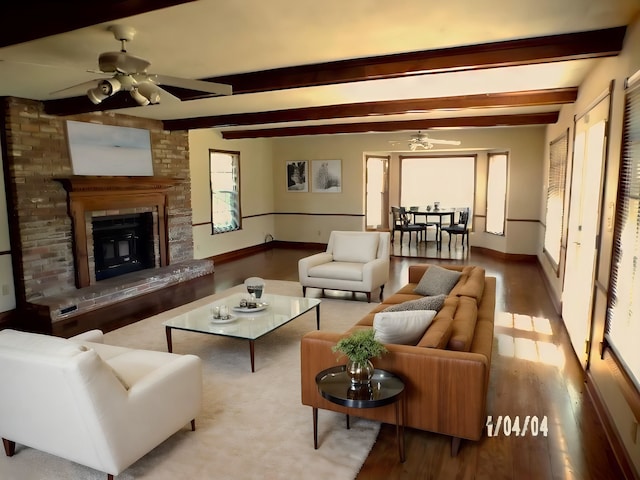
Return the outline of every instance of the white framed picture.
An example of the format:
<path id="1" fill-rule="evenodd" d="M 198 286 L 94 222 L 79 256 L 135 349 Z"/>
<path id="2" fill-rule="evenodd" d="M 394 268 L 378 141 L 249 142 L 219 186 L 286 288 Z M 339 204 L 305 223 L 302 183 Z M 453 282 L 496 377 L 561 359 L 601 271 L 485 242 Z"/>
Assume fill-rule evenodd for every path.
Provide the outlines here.
<path id="1" fill-rule="evenodd" d="M 314 160 L 312 163 L 312 192 L 319 193 L 340 193 L 342 184 L 341 175 L 341 160 Z"/>
<path id="2" fill-rule="evenodd" d="M 287 191 L 290 192 L 308 192 L 308 161 L 304 160 L 304 161 L 286 161 Z"/>

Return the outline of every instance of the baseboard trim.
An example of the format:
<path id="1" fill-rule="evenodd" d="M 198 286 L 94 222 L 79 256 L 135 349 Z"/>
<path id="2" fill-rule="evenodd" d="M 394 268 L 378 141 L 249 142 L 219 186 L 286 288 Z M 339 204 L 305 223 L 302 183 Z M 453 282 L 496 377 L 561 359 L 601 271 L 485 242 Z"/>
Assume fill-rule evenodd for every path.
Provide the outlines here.
<path id="1" fill-rule="evenodd" d="M 595 409 L 617 461 L 626 479 L 631 480 L 640 478 L 629 456 L 617 431 L 613 426 L 613 422 L 602 398 L 589 371 L 587 371 L 585 384 L 587 388 L 587 393 L 593 404 Z"/>
<path id="2" fill-rule="evenodd" d="M 537 262 L 537 255 L 521 254 L 515 254 L 511 253 L 501 252 L 483 247 L 475 246 L 471 246 L 472 251 L 479 252 L 487 256 L 495 258 L 506 261 L 531 262 Z"/>
<path id="3" fill-rule="evenodd" d="M 0 312 L 0 330 L 7 328 L 11 328 L 14 326 L 15 320 L 17 317 L 17 310 L 13 309 L 5 312 Z"/>
<path id="4" fill-rule="evenodd" d="M 316 249 L 325 250 L 327 245 L 326 243 L 296 242 L 274 240 L 272 241 L 228 252 L 210 257 L 214 262 L 214 264 L 219 264 L 252 255 L 253 254 L 276 248 L 301 249 Z"/>

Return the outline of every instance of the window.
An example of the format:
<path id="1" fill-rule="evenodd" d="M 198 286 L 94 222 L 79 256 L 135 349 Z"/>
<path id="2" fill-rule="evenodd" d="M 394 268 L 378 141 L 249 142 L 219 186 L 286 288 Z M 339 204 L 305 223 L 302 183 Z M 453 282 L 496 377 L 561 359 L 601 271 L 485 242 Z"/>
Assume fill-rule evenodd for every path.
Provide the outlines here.
<path id="1" fill-rule="evenodd" d="M 545 227 L 544 250 L 551 261 L 557 274 L 559 271 L 558 267 L 560 263 L 565 204 L 565 191 L 568 153 L 568 129 L 562 136 L 550 143 L 550 163 L 548 177 L 547 202 L 546 208 Z"/>
<path id="2" fill-rule="evenodd" d="M 507 159 L 508 157 L 506 153 L 491 153 L 488 158 L 489 162 L 488 167 L 487 192 L 487 203 L 486 232 L 504 236 L 505 224 L 505 217 L 507 186 Z"/>
<path id="3" fill-rule="evenodd" d="M 475 194 L 475 156 L 439 157 L 415 157 L 401 157 L 401 205 L 407 207 L 433 205 L 435 201 L 440 203 L 441 207 L 450 208 L 461 208 L 468 207 L 473 210 Z M 472 211 L 469 218 L 473 218 Z"/>
<path id="4" fill-rule="evenodd" d="M 637 345 L 640 334 L 640 172 L 640 81 L 636 81 L 627 86 L 622 144 L 622 154 L 618 190 L 618 196 L 614 237 L 613 260 L 605 334 L 606 343 L 612 347 L 615 355 L 625 370 L 631 377 L 636 389 L 640 390 L 640 350 Z"/>
<path id="5" fill-rule="evenodd" d="M 210 150 L 210 169 L 211 203 L 212 234 L 217 234 L 240 229 L 240 193 L 239 152 L 230 152 L 214 150 Z"/>

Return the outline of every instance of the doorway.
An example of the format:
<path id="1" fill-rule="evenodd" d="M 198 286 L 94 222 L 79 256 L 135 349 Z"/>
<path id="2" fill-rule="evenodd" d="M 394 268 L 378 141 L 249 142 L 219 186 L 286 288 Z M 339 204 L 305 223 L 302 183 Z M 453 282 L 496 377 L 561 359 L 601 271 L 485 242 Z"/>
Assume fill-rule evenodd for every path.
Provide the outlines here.
<path id="1" fill-rule="evenodd" d="M 562 297 L 562 316 L 576 354 L 583 367 L 588 363 L 588 341 L 590 337 L 596 261 L 597 257 L 603 177 L 606 149 L 607 121 L 610 95 L 606 94 L 590 111 L 575 120 L 575 134 L 567 244 L 567 252 Z"/>
<path id="2" fill-rule="evenodd" d="M 366 155 L 366 185 L 365 202 L 366 230 L 389 230 L 389 212 L 388 173 L 390 156 L 372 156 Z"/>

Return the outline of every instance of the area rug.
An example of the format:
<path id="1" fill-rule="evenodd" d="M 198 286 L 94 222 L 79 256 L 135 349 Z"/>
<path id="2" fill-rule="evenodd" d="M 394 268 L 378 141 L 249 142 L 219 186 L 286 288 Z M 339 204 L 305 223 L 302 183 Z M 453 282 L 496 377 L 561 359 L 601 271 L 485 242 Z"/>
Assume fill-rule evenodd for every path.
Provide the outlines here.
<path id="1" fill-rule="evenodd" d="M 248 341 L 173 330 L 173 351 L 177 353 L 198 355 L 203 361 L 203 381 L 204 387 L 203 410 L 196 420 L 196 432 L 187 426 L 117 476 L 117 480 L 142 479 L 302 479 L 354 479 L 375 441 L 379 430 L 379 423 L 353 417 L 350 430 L 345 429 L 345 415 L 320 410 L 318 425 L 319 450 L 313 448 L 312 408 L 302 405 L 300 394 L 300 338 L 307 332 L 316 328 L 316 315 L 314 309 L 255 342 L 255 372 L 251 374 Z M 10 458 L 0 455 L 0 478 L 21 480 L 36 479 L 106 479 L 106 474 L 17 444 L 15 457 Z M 165 329 L 157 315 L 106 334 L 105 343 L 143 349 L 166 351 Z M 372 308 L 372 304 L 357 300 L 321 299 L 321 330 L 344 331 Z M 300 297 L 301 288 L 298 282 L 267 280 L 266 292 Z M 213 296 L 219 298 L 245 289 L 242 285 Z M 205 299 L 193 303 L 203 305 Z"/>

